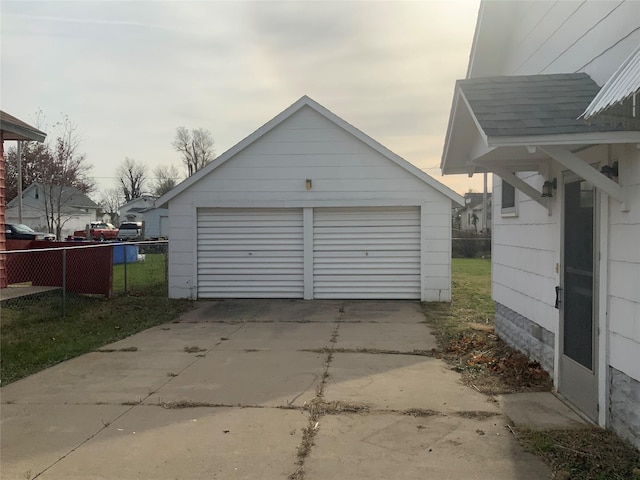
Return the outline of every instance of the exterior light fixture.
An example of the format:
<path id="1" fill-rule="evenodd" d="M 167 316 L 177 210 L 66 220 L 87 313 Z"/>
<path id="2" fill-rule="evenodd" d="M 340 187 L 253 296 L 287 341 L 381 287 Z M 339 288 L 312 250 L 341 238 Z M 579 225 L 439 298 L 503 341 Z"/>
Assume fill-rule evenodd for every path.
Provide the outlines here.
<path id="1" fill-rule="evenodd" d="M 311 190 L 312 188 L 312 180 L 310 179 L 306 179 L 306 188 L 307 190 Z"/>
<path id="2" fill-rule="evenodd" d="M 605 175 L 609 178 L 613 177 L 617 177 L 619 176 L 619 172 L 618 163 L 616 160 L 612 165 L 604 165 L 601 169 L 601 173 Z"/>
<path id="3" fill-rule="evenodd" d="M 543 185 L 542 189 L 542 193 L 541 197 L 545 198 L 545 197 L 549 198 L 553 197 L 553 193 L 552 193 L 554 189 L 557 189 L 557 178 L 553 178 L 553 180 L 546 180 Z"/>

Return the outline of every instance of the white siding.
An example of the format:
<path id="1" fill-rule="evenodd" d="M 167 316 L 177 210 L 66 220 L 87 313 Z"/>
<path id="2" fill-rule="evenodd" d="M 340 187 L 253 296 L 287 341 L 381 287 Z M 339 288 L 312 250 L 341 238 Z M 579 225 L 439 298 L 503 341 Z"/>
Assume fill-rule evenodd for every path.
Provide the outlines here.
<path id="1" fill-rule="evenodd" d="M 450 297 L 450 199 L 350 134 L 311 108 L 305 106 L 170 201 L 170 297 L 194 296 L 195 272 L 195 212 L 197 208 L 219 207 L 246 208 L 298 208 L 420 206 L 423 224 L 422 252 L 429 252 L 435 275 L 431 278 L 427 269 L 423 269 L 422 299 L 448 301 Z M 306 179 L 312 180 L 312 189 L 306 190 Z"/>
<path id="2" fill-rule="evenodd" d="M 493 75 L 520 75 L 586 72 L 601 86 L 640 42 L 640 2 L 633 0 L 593 2 L 561 1 L 510 2 L 513 10 L 511 33 L 504 62 Z"/>
<path id="3" fill-rule="evenodd" d="M 492 272 L 494 300 L 506 306 L 555 333 L 558 328 L 558 310 L 554 309 L 555 299 L 555 288 L 559 283 L 559 275 L 555 269 L 559 260 L 560 212 L 558 199 L 560 195 L 561 187 L 555 192 L 551 215 L 537 203 L 518 191 L 516 198 L 519 202 L 518 217 L 501 216 L 501 194 L 502 180 L 494 175 L 493 191 Z M 543 178 L 535 174 L 520 174 L 521 178 L 539 189 Z"/>
<path id="4" fill-rule="evenodd" d="M 613 200 L 609 200 L 609 281 L 608 290 L 609 296 L 610 364 L 615 368 L 640 381 L 640 172 L 640 152 L 635 145 L 630 145 L 623 149 L 619 159 L 620 179 L 628 187 L 628 201 L 631 208 L 627 212 L 621 211 L 619 202 Z"/>

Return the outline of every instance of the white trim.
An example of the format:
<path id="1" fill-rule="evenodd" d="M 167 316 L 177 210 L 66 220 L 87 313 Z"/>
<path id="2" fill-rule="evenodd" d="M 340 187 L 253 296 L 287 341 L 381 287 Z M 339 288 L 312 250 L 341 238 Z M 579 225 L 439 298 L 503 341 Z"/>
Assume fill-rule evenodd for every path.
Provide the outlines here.
<path id="1" fill-rule="evenodd" d="M 505 168 L 491 168 L 492 172 L 498 175 L 512 185 L 517 189 L 545 208 L 549 209 L 548 201 L 542 198 L 539 191 L 527 183 Z"/>
<path id="2" fill-rule="evenodd" d="M 464 199 L 452 190 L 388 149 L 381 144 L 362 132 L 321 105 L 305 95 L 296 102 L 248 136 L 225 152 L 220 156 L 190 177 L 186 179 L 156 201 L 156 206 L 161 207 L 204 177 L 223 164 L 290 117 L 305 106 L 312 109 L 349 133 L 377 152 L 415 176 L 453 201 L 463 205 Z"/>
<path id="3" fill-rule="evenodd" d="M 375 199 L 349 200 L 347 205 L 344 200 L 294 200 L 290 201 L 270 200 L 265 201 L 245 200 L 241 201 L 233 200 L 224 200 L 216 201 L 215 206 L 205 200 L 200 200 L 193 203 L 198 208 L 210 208 L 214 207 L 218 208 L 299 208 L 312 207 L 316 208 L 323 207 L 391 207 L 395 206 L 402 207 L 419 206 L 415 198 L 411 199 L 395 198 L 397 199 Z"/>
<path id="4" fill-rule="evenodd" d="M 608 343 L 609 339 L 608 318 L 609 302 L 608 289 L 609 225 L 608 210 L 609 198 L 605 191 L 596 189 L 599 200 L 598 230 L 599 235 L 598 242 L 598 313 L 598 339 L 596 344 L 597 352 L 597 382 L 599 411 L 598 412 L 598 424 L 603 427 L 607 426 L 609 406 L 609 394 L 608 387 L 609 377 L 608 373 L 609 357 Z"/>
<path id="5" fill-rule="evenodd" d="M 197 300 L 198 284 L 197 277 L 198 279 L 198 215 L 197 208 L 194 204 L 191 208 L 193 222 L 192 241 L 192 277 L 190 293 L 190 299 Z"/>
<path id="6" fill-rule="evenodd" d="M 541 146 L 539 149 L 548 155 L 559 163 L 572 171 L 584 179 L 592 183 L 595 187 L 604 191 L 610 196 L 622 203 L 624 210 L 626 203 L 626 192 L 624 188 L 617 183 L 602 174 L 596 169 L 571 152 L 563 148 L 555 146 Z"/>
<path id="7" fill-rule="evenodd" d="M 304 292 L 303 297 L 305 300 L 309 300 L 313 299 L 314 285 L 314 228 L 313 219 L 314 213 L 313 208 L 305 207 L 303 210 L 303 244 Z"/>
<path id="8" fill-rule="evenodd" d="M 636 131 L 607 131 L 603 132 L 598 132 L 567 134 L 541 135 L 536 135 L 493 137 L 491 136 L 487 137 L 487 143 L 489 147 L 526 146 L 576 145 L 590 145 L 626 143 L 635 143 L 640 142 L 640 132 Z"/>

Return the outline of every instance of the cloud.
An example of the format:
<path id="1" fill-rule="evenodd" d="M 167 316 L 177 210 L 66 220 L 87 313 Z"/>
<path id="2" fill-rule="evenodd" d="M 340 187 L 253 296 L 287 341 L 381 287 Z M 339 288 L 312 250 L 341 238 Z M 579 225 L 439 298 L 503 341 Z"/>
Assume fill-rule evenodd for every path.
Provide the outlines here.
<path id="1" fill-rule="evenodd" d="M 170 145 L 176 126 L 205 127 L 213 132 L 218 153 L 226 150 L 306 93 L 347 121 L 419 166 L 439 163 L 455 79 L 465 75 L 478 2 L 458 2 L 6 2 L 0 3 L 2 52 L 0 79 L 3 108 L 28 122 L 38 107 L 52 117 L 64 111 L 80 126 L 85 138 L 83 146 L 98 178 L 113 177 L 116 164 L 129 155 L 151 165 L 180 160 Z"/>

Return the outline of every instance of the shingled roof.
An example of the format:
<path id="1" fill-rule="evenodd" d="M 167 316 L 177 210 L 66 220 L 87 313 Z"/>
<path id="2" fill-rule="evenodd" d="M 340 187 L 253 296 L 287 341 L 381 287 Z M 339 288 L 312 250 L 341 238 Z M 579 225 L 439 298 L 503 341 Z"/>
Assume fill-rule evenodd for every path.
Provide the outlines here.
<path id="1" fill-rule="evenodd" d="M 495 137 L 569 134 L 612 131 L 614 127 L 603 125 L 589 125 L 582 119 L 578 119 L 598 93 L 601 88 L 585 73 L 543 75 L 487 77 L 459 80 L 457 84 L 467 101 L 480 127 L 486 136 Z"/>

